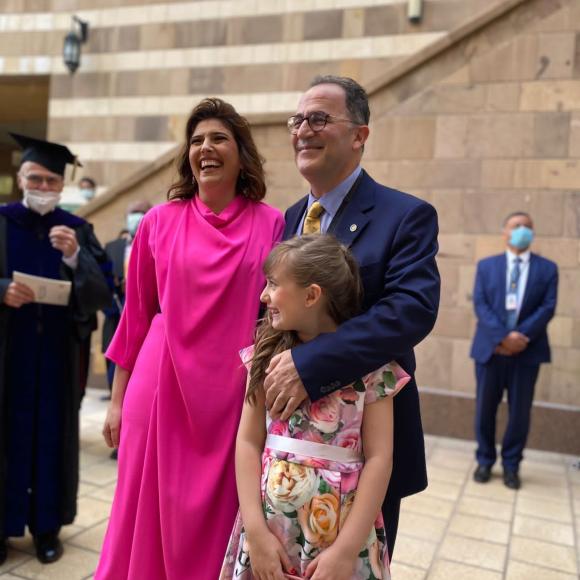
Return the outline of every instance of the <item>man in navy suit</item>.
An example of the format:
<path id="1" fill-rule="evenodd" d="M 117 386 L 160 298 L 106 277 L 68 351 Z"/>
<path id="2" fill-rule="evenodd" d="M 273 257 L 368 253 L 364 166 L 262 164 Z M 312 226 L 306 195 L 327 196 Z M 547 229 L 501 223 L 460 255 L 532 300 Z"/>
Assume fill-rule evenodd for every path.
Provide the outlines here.
<path id="1" fill-rule="evenodd" d="M 395 358 L 411 375 L 415 369 L 414 346 L 426 337 L 434 325 L 439 305 L 440 283 L 436 262 L 438 224 L 435 209 L 422 200 L 376 183 L 360 166 L 364 145 L 369 134 L 369 109 L 367 94 L 355 81 L 342 77 L 326 76 L 316 78 L 301 99 L 296 113 L 288 122 L 298 170 L 311 186 L 311 193 L 287 210 L 285 238 L 305 232 L 321 231 L 331 233 L 350 248 L 359 263 L 364 287 L 363 313 L 341 325 L 337 332 L 326 334 L 274 357 L 270 365 L 265 383 L 267 403 L 273 416 L 287 419 L 301 402 L 309 397 L 313 402 L 348 384 Z M 423 490 L 427 484 L 424 444 L 417 387 L 414 379 L 394 400 L 394 448 L 393 471 L 383 509 L 389 550 L 392 555 L 397 531 L 400 499 Z"/>
<path id="2" fill-rule="evenodd" d="M 505 253 L 481 260 L 478 265 L 474 293 L 474 305 L 478 323 L 471 351 L 475 364 L 477 387 L 475 430 L 478 443 L 476 454 L 478 465 L 473 479 L 481 484 L 490 480 L 492 467 L 496 459 L 495 436 L 497 411 L 505 388 L 508 394 L 508 422 L 502 445 L 503 480 L 506 486 L 517 490 L 521 484 L 518 471 L 530 426 L 530 416 L 535 384 L 541 363 L 550 362 L 550 350 L 546 328 L 554 314 L 557 298 L 558 270 L 555 263 L 530 252 L 529 248 L 533 239 L 533 225 L 531 217 L 525 211 L 509 214 L 505 221 L 503 233 L 507 248 Z"/>

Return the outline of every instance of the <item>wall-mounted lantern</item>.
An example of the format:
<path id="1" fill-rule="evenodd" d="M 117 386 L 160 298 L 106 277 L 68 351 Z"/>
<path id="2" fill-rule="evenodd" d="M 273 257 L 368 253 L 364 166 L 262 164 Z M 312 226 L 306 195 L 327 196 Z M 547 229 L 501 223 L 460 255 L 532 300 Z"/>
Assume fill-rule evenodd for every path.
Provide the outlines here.
<path id="1" fill-rule="evenodd" d="M 72 21 L 72 26 L 71 30 L 66 36 L 64 40 L 63 55 L 64 62 L 72 75 L 78 68 L 80 64 L 81 52 L 81 45 L 85 43 L 88 38 L 89 26 L 88 22 L 82 20 L 76 16 L 73 16 Z"/>
<path id="2" fill-rule="evenodd" d="M 408 0 L 408 8 L 407 15 L 410 22 L 414 24 L 418 24 L 421 22 L 423 10 L 423 0 Z"/>

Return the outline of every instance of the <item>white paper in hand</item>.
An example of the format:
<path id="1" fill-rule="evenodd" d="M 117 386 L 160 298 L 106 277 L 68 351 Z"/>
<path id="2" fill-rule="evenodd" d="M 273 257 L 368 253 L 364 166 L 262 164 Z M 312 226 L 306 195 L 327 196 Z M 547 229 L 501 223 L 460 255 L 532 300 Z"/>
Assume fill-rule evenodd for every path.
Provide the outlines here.
<path id="1" fill-rule="evenodd" d="M 13 273 L 13 280 L 24 284 L 31 288 L 35 295 L 35 302 L 44 304 L 59 305 L 68 305 L 71 289 L 71 282 L 36 276 L 15 271 Z"/>

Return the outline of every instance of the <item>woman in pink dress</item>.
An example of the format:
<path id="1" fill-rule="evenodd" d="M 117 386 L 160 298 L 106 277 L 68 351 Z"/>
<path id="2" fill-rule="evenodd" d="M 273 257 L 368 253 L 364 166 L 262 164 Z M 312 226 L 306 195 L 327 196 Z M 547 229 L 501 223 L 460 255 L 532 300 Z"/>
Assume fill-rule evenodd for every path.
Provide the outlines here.
<path id="1" fill-rule="evenodd" d="M 107 444 L 119 448 L 119 476 L 111 517 L 95 579 L 100 580 L 216 580 L 237 510 L 234 464 L 234 443 L 244 396 L 245 370 L 239 361 L 238 350 L 251 342 L 259 308 L 259 295 L 265 284 L 261 264 L 283 232 L 281 213 L 259 201 L 266 195 L 262 164 L 247 123 L 230 105 L 218 99 L 206 99 L 195 107 L 186 125 L 186 140 L 179 161 L 180 180 L 169 189 L 168 202 L 154 208 L 143 218 L 133 244 L 128 277 L 126 303 L 120 324 L 106 355 L 117 365 L 110 406 L 103 431 Z"/>

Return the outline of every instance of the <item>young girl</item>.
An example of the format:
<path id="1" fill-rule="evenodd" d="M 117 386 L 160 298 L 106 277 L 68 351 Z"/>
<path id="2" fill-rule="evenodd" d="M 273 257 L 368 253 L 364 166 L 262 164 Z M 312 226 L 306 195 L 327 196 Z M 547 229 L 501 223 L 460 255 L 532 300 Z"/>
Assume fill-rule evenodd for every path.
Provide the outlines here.
<path id="1" fill-rule="evenodd" d="M 236 522 L 222 570 L 221 579 L 283 580 L 289 578 L 304 578 L 338 580 L 388 579 L 388 555 L 380 508 L 388 486 L 392 465 L 393 411 L 392 396 L 409 381 L 409 377 L 394 361 L 314 403 L 305 401 L 288 421 L 272 420 L 266 413 L 263 383 L 267 366 L 274 355 L 323 333 L 334 332 L 339 324 L 358 313 L 362 288 L 356 262 L 347 249 L 330 236 L 313 235 L 289 240 L 278 245 L 269 255 L 264 266 L 267 284 L 261 296 L 269 314 L 259 327 L 255 346 L 243 350 L 241 356 L 249 371 L 246 399 L 238 432 L 236 450 L 236 473 L 241 515 Z"/>

